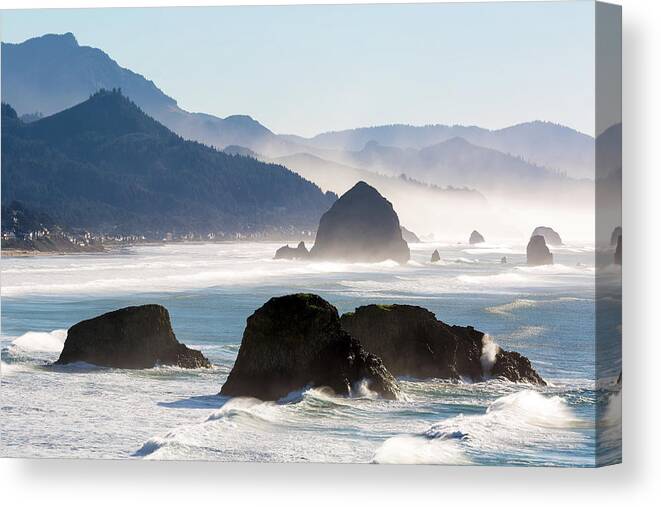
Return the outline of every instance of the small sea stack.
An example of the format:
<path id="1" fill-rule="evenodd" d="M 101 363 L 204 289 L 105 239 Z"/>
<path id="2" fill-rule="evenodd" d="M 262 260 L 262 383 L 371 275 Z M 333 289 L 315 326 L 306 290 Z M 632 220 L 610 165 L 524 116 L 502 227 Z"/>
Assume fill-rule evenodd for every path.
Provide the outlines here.
<path id="1" fill-rule="evenodd" d="M 342 329 L 337 309 L 319 296 L 312 294 L 294 294 L 271 299 L 248 318 L 236 361 L 219 394 L 230 396 L 249 396 L 264 400 L 274 400 L 279 399 L 294 391 L 310 386 L 331 388 L 335 393 L 345 395 L 351 394 L 358 384 L 364 381 L 369 389 L 388 399 L 396 399 L 399 389 L 395 380 L 378 357 L 366 351 L 358 341 Z"/>
<path id="2" fill-rule="evenodd" d="M 61 355 L 55 364 L 67 364 L 80 361 L 100 366 L 131 369 L 151 368 L 160 365 L 170 365 L 186 368 L 211 367 L 210 361 L 198 351 L 190 349 L 176 339 L 167 309 L 159 305 L 144 305 L 123 308 L 76 324 L 69 329 Z"/>
<path id="3" fill-rule="evenodd" d="M 619 237 L 622 236 L 622 226 L 618 226 L 613 229 L 610 240 L 610 245 L 612 246 L 616 246 Z"/>
<path id="4" fill-rule="evenodd" d="M 563 245 L 560 235 L 554 230 L 550 227 L 544 226 L 540 226 L 535 228 L 531 236 L 543 236 L 547 245 L 554 246 L 559 246 Z"/>
<path id="5" fill-rule="evenodd" d="M 486 242 L 484 238 L 478 231 L 474 230 L 473 230 L 470 236 L 469 240 L 469 244 L 471 245 L 478 244 Z"/>
<path id="6" fill-rule="evenodd" d="M 500 263 L 503 264 L 507 264 L 507 258 L 508 257 L 504 256 L 502 257 L 501 258 Z"/>
<path id="7" fill-rule="evenodd" d="M 370 352 L 379 356 L 392 375 L 457 380 L 463 377 L 476 381 L 498 377 L 513 381 L 544 385 L 544 381 L 532 367 L 529 360 L 516 352 L 504 351 L 485 334 L 471 327 L 451 326 L 437 319 L 433 313 L 421 306 L 397 305 L 373 305 L 363 306 L 341 317 L 342 327 L 353 336 Z"/>
<path id="8" fill-rule="evenodd" d="M 435 249 L 431 256 L 431 262 L 434 263 L 439 262 L 440 260 L 440 255 L 437 249 Z"/>
<path id="9" fill-rule="evenodd" d="M 530 266 L 536 266 L 553 264 L 553 256 L 546 244 L 544 237 L 540 235 L 536 235 L 531 237 L 526 249 L 527 257 L 527 264 Z"/>
<path id="10" fill-rule="evenodd" d="M 419 243 L 421 242 L 418 236 L 413 232 L 401 225 L 401 229 L 402 237 L 408 244 L 415 243 Z"/>
<path id="11" fill-rule="evenodd" d="M 277 250 L 275 254 L 274 259 L 285 259 L 290 260 L 301 259 L 305 259 L 309 257 L 309 252 L 305 245 L 305 244 L 302 240 L 296 248 L 292 248 L 287 245 L 281 247 Z"/>
<path id="12" fill-rule="evenodd" d="M 398 217 L 391 204 L 374 188 L 364 182 L 360 181 L 338 199 L 326 213 L 321 217 L 314 245 L 310 252 L 311 257 L 318 259 L 354 262 L 379 262 L 387 260 L 393 260 L 400 263 L 405 263 L 411 258 L 408 244 L 404 241 Z"/>
<path id="13" fill-rule="evenodd" d="M 614 255 L 614 264 L 618 265 L 622 265 L 622 235 L 619 235 L 617 239 L 615 252 Z"/>

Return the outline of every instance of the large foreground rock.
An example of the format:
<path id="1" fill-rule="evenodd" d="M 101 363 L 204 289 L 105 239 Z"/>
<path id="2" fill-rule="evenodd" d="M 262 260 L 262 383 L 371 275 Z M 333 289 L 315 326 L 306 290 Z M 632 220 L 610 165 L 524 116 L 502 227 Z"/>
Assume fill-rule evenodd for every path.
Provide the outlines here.
<path id="1" fill-rule="evenodd" d="M 473 245 L 474 244 L 478 244 L 486 242 L 484 238 L 478 231 L 474 230 L 473 230 L 470 236 L 469 240 L 469 244 Z"/>
<path id="2" fill-rule="evenodd" d="M 529 360 L 517 353 L 501 350 L 487 335 L 470 327 L 450 326 L 436 319 L 433 313 L 421 307 L 405 305 L 370 305 L 357 308 L 354 312 L 345 314 L 341 318 L 342 328 L 357 338 L 368 351 L 378 355 L 392 374 L 425 378 L 433 377 L 457 380 L 464 376 L 478 382 L 490 377 L 500 377 L 516 382 L 526 382 L 545 385 L 544 381 L 532 367 Z"/>
<path id="3" fill-rule="evenodd" d="M 309 257 L 309 252 L 306 247 L 304 242 L 302 240 L 296 248 L 292 248 L 286 245 L 277 249 L 275 254 L 274 259 L 286 259 L 290 260 L 297 259 L 304 259 Z"/>
<path id="4" fill-rule="evenodd" d="M 536 266 L 553 264 L 553 256 L 546 245 L 544 237 L 540 235 L 536 235 L 531 238 L 527 246 L 527 264 L 531 266 Z"/>
<path id="5" fill-rule="evenodd" d="M 149 368 L 159 365 L 173 365 L 185 368 L 210 367 L 210 363 L 199 351 L 190 349 L 177 340 L 171 326 L 168 310 L 161 305 L 143 305 L 124 308 L 87 320 L 77 323 L 69 329 L 63 350 L 56 364 L 65 364 L 81 361 L 101 366 L 132 369 Z"/>
<path id="6" fill-rule="evenodd" d="M 231 372 L 221 391 L 221 395 L 254 397 L 264 400 L 274 400 L 307 386 L 329 387 L 339 394 L 351 394 L 361 381 L 366 381 L 369 389 L 388 399 L 395 399 L 399 390 L 394 379 L 378 357 L 367 352 L 358 341 L 342 329 L 336 308 L 317 295 L 311 294 L 295 294 L 271 299 L 248 318 L 237 359 Z"/>
<path id="7" fill-rule="evenodd" d="M 314 245 L 310 253 L 312 257 L 333 260 L 339 260 L 353 262 L 378 262 L 390 259 L 402 263 L 408 262 L 410 255 L 409 247 L 403 239 L 398 217 L 392 206 L 376 189 L 361 181 L 340 197 L 321 218 Z"/>
<path id="8" fill-rule="evenodd" d="M 535 236 L 539 235 L 544 237 L 546 244 L 553 246 L 560 246 L 563 244 L 560 235 L 556 231 L 549 227 L 544 226 L 540 226 L 535 228 L 531 236 Z"/>

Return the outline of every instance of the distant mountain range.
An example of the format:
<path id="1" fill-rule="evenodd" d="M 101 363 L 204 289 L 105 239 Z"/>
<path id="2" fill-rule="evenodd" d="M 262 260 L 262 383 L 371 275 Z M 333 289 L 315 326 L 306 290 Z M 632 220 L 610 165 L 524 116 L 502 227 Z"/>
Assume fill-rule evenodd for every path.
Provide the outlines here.
<path id="1" fill-rule="evenodd" d="M 31 210 L 47 213 L 58 225 L 104 232 L 116 232 L 157 236 L 165 232 L 241 232 L 314 230 L 320 217 L 338 197 L 334 194 L 322 192 L 317 186 L 282 166 L 264 163 L 248 157 L 229 155 L 196 142 L 184 140 L 150 117 L 117 90 L 101 90 L 76 106 L 36 121 L 24 124 L 10 105 L 2 104 L 2 203 L 18 201 Z"/>
<path id="2" fill-rule="evenodd" d="M 220 118 L 208 114 L 187 112 L 180 108 L 174 99 L 165 95 L 153 82 L 130 70 L 122 68 L 104 52 L 96 48 L 80 46 L 72 33 L 59 35 L 49 34 L 17 44 L 2 44 L 2 99 L 13 106 L 21 115 L 34 113 L 51 114 L 80 103 L 101 88 L 119 88 L 148 114 L 181 136 L 223 149 L 231 145 L 240 146 L 269 157 L 279 157 L 305 153 L 336 162 L 354 164 L 352 153 L 368 151 L 372 142 L 383 147 L 419 150 L 459 138 L 469 142 L 464 146 L 472 152 L 466 155 L 475 159 L 475 147 L 488 148 L 490 152 L 482 151 L 478 158 L 489 166 L 500 171 L 508 171 L 510 166 L 502 163 L 502 155 L 510 155 L 512 160 L 520 159 L 516 166 L 526 163 L 531 167 L 545 167 L 555 173 L 564 173 L 573 178 L 594 178 L 594 138 L 566 127 L 546 122 L 535 121 L 497 130 L 489 130 L 473 126 L 432 125 L 428 126 L 390 125 L 323 133 L 311 138 L 276 134 L 249 116 L 238 115 Z M 385 164 L 390 172 L 398 174 L 405 173 L 418 179 L 421 174 L 412 174 L 406 158 L 402 160 L 396 158 Z M 444 185 L 451 184 L 469 185 L 471 183 L 433 178 L 434 182 Z M 371 169 L 372 165 L 368 163 L 361 168 Z M 491 162 L 489 154 L 499 159 Z M 428 170 L 433 172 L 433 166 L 427 163 Z M 500 178 L 505 176 L 501 173 L 491 177 Z M 516 178 L 518 168 L 510 175 Z M 463 172 L 463 167 L 454 172 Z"/>

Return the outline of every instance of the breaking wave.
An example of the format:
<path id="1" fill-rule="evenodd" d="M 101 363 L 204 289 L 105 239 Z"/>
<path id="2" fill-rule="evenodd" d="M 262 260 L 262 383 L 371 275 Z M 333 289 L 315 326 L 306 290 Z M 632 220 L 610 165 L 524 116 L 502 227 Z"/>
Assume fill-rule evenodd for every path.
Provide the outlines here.
<path id="1" fill-rule="evenodd" d="M 26 352 L 37 352 L 60 353 L 64 345 L 67 335 L 68 329 L 57 329 L 50 332 L 43 332 L 29 331 L 12 341 L 10 351 L 16 351 L 16 349 Z"/>
<path id="2" fill-rule="evenodd" d="M 535 391 L 525 390 L 504 396 L 491 403 L 484 414 L 452 417 L 431 426 L 427 431 L 417 435 L 400 435 L 387 440 L 377 450 L 374 456 L 374 462 L 456 464 L 476 461 L 472 458 L 489 461 L 490 457 L 506 455 L 510 463 L 544 464 L 539 458 L 541 450 L 553 450 L 553 445 L 569 449 L 577 445 L 584 437 L 579 430 L 589 426 L 589 422 L 579 419 L 564 400 L 557 396 L 545 396 Z"/>

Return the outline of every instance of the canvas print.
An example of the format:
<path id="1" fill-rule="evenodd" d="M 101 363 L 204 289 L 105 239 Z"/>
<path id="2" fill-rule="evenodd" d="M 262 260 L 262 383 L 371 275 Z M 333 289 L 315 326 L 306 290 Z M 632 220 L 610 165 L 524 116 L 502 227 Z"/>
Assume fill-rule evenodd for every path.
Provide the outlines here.
<path id="1" fill-rule="evenodd" d="M 1 420 L 0 454 L 4 457 L 589 467 L 621 462 L 622 319 L 621 100 L 620 8 L 590 1 L 565 2 L 2 10 L 1 93 L 2 97 Z"/>

